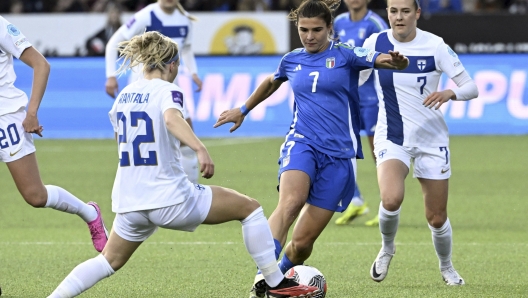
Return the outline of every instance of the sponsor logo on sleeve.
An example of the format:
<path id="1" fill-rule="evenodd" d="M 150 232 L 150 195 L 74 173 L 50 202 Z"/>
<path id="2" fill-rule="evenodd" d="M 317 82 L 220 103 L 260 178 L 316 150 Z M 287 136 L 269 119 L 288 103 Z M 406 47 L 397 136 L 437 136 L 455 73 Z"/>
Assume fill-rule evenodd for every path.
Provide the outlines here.
<path id="1" fill-rule="evenodd" d="M 456 67 L 457 67 L 461 65 L 461 63 L 462 62 L 458 61 L 453 64 L 455 68 Z"/>
<path id="2" fill-rule="evenodd" d="M 179 104 L 183 107 L 183 94 L 179 91 L 171 91 L 172 95 L 172 99 L 174 103 Z"/>
<path id="3" fill-rule="evenodd" d="M 354 47 L 354 53 L 355 53 L 357 57 L 363 57 L 367 56 L 370 51 L 370 50 L 365 48 L 359 47 Z"/>
<path id="4" fill-rule="evenodd" d="M 448 53 L 452 56 L 456 58 L 457 56 L 457 55 L 448 45 L 447 47 Z"/>
<path id="5" fill-rule="evenodd" d="M 366 60 L 368 62 L 372 62 L 376 52 L 371 50 L 368 54 Z"/>
<path id="6" fill-rule="evenodd" d="M 20 39 L 15 42 L 15 46 L 18 47 L 28 41 L 26 37 L 24 37 Z"/>
<path id="7" fill-rule="evenodd" d="M 7 26 L 7 30 L 9 34 L 13 36 L 16 36 L 20 35 L 20 32 L 18 28 L 12 24 L 10 24 Z"/>
<path id="8" fill-rule="evenodd" d="M 136 20 L 133 16 L 126 24 L 127 28 L 130 28 L 136 21 Z"/>

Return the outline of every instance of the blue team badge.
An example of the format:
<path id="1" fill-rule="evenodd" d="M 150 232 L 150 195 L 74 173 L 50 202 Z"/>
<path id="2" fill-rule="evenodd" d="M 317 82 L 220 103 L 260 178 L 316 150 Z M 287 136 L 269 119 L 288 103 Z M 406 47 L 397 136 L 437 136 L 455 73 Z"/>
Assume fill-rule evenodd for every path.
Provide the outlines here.
<path id="1" fill-rule="evenodd" d="M 382 159 L 386 153 L 387 151 L 387 149 L 382 149 L 384 150 L 380 151 L 378 155 L 380 159 Z"/>
<path id="2" fill-rule="evenodd" d="M 330 69 L 333 68 L 334 68 L 335 64 L 335 57 L 331 57 L 326 59 L 326 68 Z"/>
<path id="3" fill-rule="evenodd" d="M 198 190 L 202 191 L 206 189 L 205 188 L 203 185 L 194 183 L 194 187 Z"/>
<path id="4" fill-rule="evenodd" d="M 418 59 L 417 62 L 417 66 L 419 70 L 423 71 L 425 68 L 426 67 L 426 63 L 427 61 L 423 59 Z"/>
<path id="5" fill-rule="evenodd" d="M 179 91 L 171 91 L 172 95 L 172 98 L 173 102 L 179 104 L 183 107 L 183 94 Z"/>
<path id="6" fill-rule="evenodd" d="M 359 47 L 354 47 L 354 53 L 355 53 L 357 57 L 362 57 L 366 56 L 369 52 L 370 50 L 365 48 Z"/>
<path id="7" fill-rule="evenodd" d="M 7 30 L 9 34 L 13 36 L 16 36 L 20 35 L 20 32 L 18 28 L 12 24 L 10 24 L 7 26 Z"/>
<path id="8" fill-rule="evenodd" d="M 447 47 L 448 53 L 452 56 L 456 58 L 457 56 L 457 55 L 448 45 Z"/>
<path id="9" fill-rule="evenodd" d="M 366 29 L 364 28 L 360 28 L 358 32 L 358 35 L 359 39 L 365 39 L 366 33 Z"/>

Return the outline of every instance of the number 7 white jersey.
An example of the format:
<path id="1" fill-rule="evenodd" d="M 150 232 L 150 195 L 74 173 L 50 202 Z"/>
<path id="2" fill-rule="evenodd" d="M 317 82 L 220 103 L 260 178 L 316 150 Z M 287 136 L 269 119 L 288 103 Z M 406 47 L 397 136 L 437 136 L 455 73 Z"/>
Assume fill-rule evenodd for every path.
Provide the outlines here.
<path id="1" fill-rule="evenodd" d="M 117 97 L 109 114 L 110 120 L 117 135 L 119 162 L 112 193 L 112 212 L 120 213 L 166 207 L 180 203 L 188 198 L 194 186 L 188 179 L 180 163 L 181 154 L 179 140 L 172 136 L 166 127 L 163 114 L 167 109 L 174 108 L 181 112 L 184 98 L 182 89 L 171 83 L 158 79 L 148 80 L 143 78 L 125 87 Z"/>
<path id="2" fill-rule="evenodd" d="M 423 102 L 426 97 L 437 90 L 441 75 L 443 71 L 451 79 L 465 70 L 455 52 L 439 37 L 428 32 L 417 29 L 417 35 L 412 41 L 403 43 L 394 39 L 391 29 L 373 35 L 366 40 L 363 47 L 373 49 L 379 52 L 388 53 L 389 50 L 398 51 L 409 58 L 410 64 L 405 70 L 399 71 L 384 69 L 375 69 L 375 84 L 379 102 L 379 107 L 378 121 L 375 133 L 375 143 L 385 140 L 389 140 L 398 145 L 413 147 L 423 146 L 428 147 L 447 146 L 449 143 L 447 126 L 440 110 L 430 109 L 423 106 Z M 367 70 L 362 76 L 370 75 Z"/>

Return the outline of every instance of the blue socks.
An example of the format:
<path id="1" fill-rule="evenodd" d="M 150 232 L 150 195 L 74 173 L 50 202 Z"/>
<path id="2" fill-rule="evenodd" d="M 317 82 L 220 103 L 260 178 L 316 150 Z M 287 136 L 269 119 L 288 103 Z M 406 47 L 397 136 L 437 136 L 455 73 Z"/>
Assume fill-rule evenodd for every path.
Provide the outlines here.
<path id="1" fill-rule="evenodd" d="M 292 263 L 286 255 L 287 254 L 283 254 L 282 258 L 279 264 L 279 268 L 283 274 L 287 272 L 287 271 L 295 266 L 296 265 Z"/>
<path id="2" fill-rule="evenodd" d="M 274 239 L 275 247 L 275 257 L 278 261 L 281 251 L 282 253 L 282 247 L 280 243 L 277 239 Z"/>

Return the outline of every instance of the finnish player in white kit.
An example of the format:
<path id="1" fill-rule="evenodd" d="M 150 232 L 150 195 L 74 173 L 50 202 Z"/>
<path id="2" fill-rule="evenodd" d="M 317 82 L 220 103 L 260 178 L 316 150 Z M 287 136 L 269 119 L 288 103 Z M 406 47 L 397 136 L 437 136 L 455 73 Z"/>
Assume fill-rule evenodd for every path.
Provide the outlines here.
<path id="1" fill-rule="evenodd" d="M 46 89 L 50 66 L 46 59 L 31 44 L 23 34 L 16 26 L 0 16 L 0 161 L 6 163 L 19 192 L 27 203 L 36 208 L 45 207 L 72 214 L 76 214 L 88 224 L 94 246 L 97 251 L 101 252 L 107 242 L 107 234 L 98 205 L 94 202 L 85 203 L 61 187 L 43 184 L 39 173 L 32 133 L 42 136 L 43 127 L 39 123 L 37 113 Z M 15 87 L 16 74 L 14 70 L 13 57 L 17 58 L 33 69 L 33 83 L 29 103 L 27 95 L 21 90 Z"/>
<path id="2" fill-rule="evenodd" d="M 155 31 L 145 33 L 121 44 L 121 53 L 125 61 L 121 70 L 143 64 L 144 77 L 124 88 L 117 98 L 109 114 L 118 144 L 119 163 L 112 193 L 112 208 L 116 215 L 108 243 L 100 255 L 77 266 L 49 297 L 55 298 L 74 297 L 93 286 L 97 282 L 113 274 L 124 265 L 139 246 L 160 227 L 168 229 L 193 232 L 200 224 L 217 224 L 234 220 L 241 221 L 244 242 L 248 251 L 265 276 L 268 297 L 294 297 L 283 293 L 297 292 L 296 297 L 309 297 L 320 290 L 316 287 L 304 286 L 284 277 L 276 262 L 272 235 L 262 208 L 257 201 L 233 190 L 217 186 L 209 186 L 191 183 L 182 169 L 180 146 L 184 142 L 197 153 L 203 178 L 211 178 L 214 173 L 214 165 L 205 147 L 195 135 L 183 117 L 183 103 L 185 96 L 181 88 L 172 83 L 178 72 L 179 60 L 177 43 Z"/>
<path id="3" fill-rule="evenodd" d="M 421 185 L 425 204 L 425 213 L 432 235 L 433 243 L 438 257 L 442 277 L 447 285 L 464 285 L 464 281 L 454 268 L 451 261 L 452 247 L 452 229 L 447 215 L 448 183 L 451 171 L 448 130 L 439 106 L 450 100 L 469 100 L 478 97 L 477 87 L 464 68 L 457 55 L 441 38 L 431 33 L 420 30 L 416 26 L 421 10 L 417 1 L 409 0 L 388 0 L 388 16 L 391 29 L 374 34 L 366 40 L 363 46 L 380 52 L 398 51 L 406 55 L 410 61 L 409 67 L 403 71 L 374 69 L 376 89 L 380 103 L 378 121 L 376 128 L 374 143 L 381 200 L 379 211 L 380 227 L 382 238 L 382 247 L 370 270 L 371 279 L 380 283 L 386 277 L 390 262 L 396 252 L 394 240 L 398 228 L 400 208 L 404 198 L 404 181 L 409 172 L 411 161 L 414 165 L 414 177 L 418 178 Z M 437 92 L 439 80 L 443 72 L 456 83 L 457 88 Z M 367 70 L 362 75 L 362 80 L 366 80 L 372 70 Z"/>
<path id="4" fill-rule="evenodd" d="M 105 55 L 107 83 L 106 84 L 106 91 L 110 96 L 114 97 L 118 91 L 118 84 L 116 78 L 117 46 L 119 42 L 129 40 L 134 36 L 139 35 L 147 31 L 157 31 L 173 40 L 178 45 L 183 63 L 191 75 L 194 82 L 197 86 L 197 91 L 200 91 L 202 87 L 202 82 L 197 74 L 197 67 L 194 54 L 191 47 L 192 35 L 192 22 L 195 18 L 185 11 L 178 0 L 158 0 L 157 3 L 152 3 L 136 13 L 128 22 L 120 27 L 109 40 L 106 49 Z M 182 156 L 182 164 L 189 179 L 192 183 L 197 183 L 199 174 L 195 152 L 186 146 L 182 146 L 181 150 Z M 135 67 L 131 73 L 129 81 L 133 82 L 142 76 L 142 72 L 140 67 Z M 184 105 L 184 117 L 192 128 L 192 122 L 187 110 Z"/>

